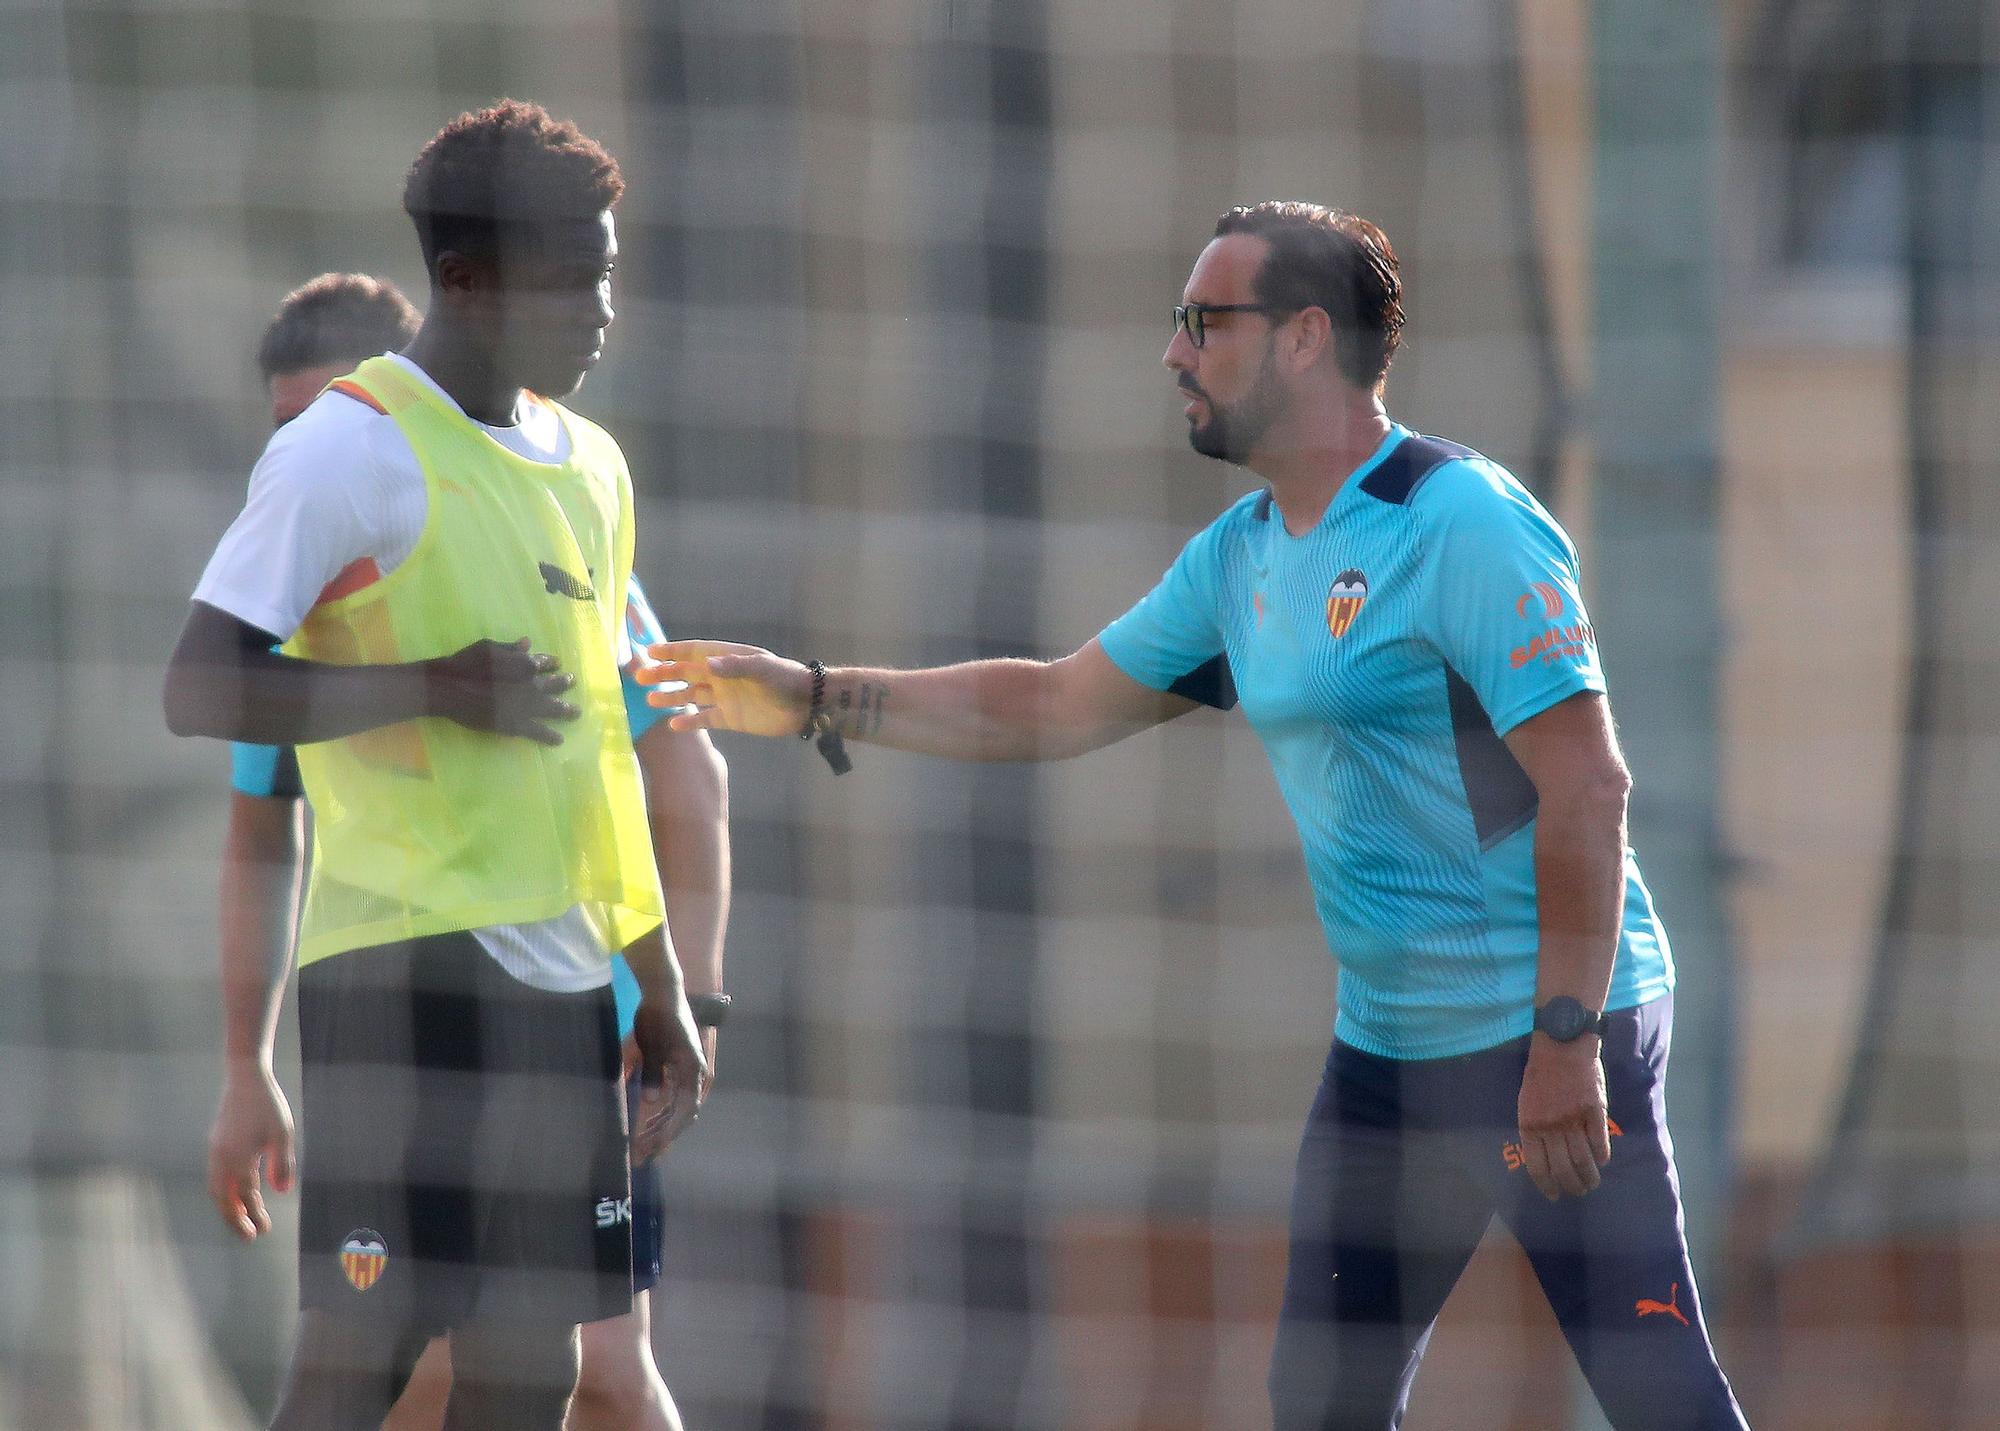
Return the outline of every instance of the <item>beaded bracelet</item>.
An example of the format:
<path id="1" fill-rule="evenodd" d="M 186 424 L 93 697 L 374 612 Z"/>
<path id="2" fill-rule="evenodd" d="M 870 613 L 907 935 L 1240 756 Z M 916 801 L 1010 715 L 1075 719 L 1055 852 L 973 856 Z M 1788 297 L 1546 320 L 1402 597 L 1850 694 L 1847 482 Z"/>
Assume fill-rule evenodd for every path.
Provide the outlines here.
<path id="1" fill-rule="evenodd" d="M 806 663 L 812 679 L 808 716 L 798 735 L 801 740 L 811 740 L 817 737 L 816 748 L 836 775 L 846 774 L 853 766 L 846 752 L 835 714 L 825 706 L 826 667 L 816 659 Z"/>

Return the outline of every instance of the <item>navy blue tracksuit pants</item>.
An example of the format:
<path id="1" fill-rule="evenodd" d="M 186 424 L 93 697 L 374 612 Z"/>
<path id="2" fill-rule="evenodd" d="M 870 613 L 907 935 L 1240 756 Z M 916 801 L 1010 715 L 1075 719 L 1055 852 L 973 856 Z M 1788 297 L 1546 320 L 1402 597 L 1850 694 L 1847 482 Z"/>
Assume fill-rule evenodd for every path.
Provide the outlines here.
<path id="1" fill-rule="evenodd" d="M 1287 1283 L 1269 1380 L 1276 1431 L 1386 1431 L 1400 1425 L 1411 1383 L 1437 1314 L 1494 1215 L 1502 1217 L 1521 1244 L 1604 1412 L 1619 1431 L 1733 1431 L 1746 1425 L 1710 1345 L 1686 1251 L 1677 1178 L 1664 1113 L 1663 1080 L 1670 1040 L 1672 996 L 1612 1014 L 1601 1050 L 1614 1135 L 1601 1187 L 1584 1197 L 1545 1201 L 1520 1163 L 1516 1104 L 1530 1043 L 1527 1037 L 1472 1054 L 1433 1060 L 1391 1060 L 1335 1042 L 1303 1137 L 1295 1186 Z"/>

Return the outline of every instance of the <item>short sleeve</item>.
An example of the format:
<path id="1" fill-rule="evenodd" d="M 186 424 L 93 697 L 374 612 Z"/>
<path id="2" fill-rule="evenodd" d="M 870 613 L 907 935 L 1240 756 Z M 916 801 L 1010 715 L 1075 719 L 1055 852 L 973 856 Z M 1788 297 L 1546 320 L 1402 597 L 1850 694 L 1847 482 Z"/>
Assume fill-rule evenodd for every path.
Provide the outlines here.
<path id="1" fill-rule="evenodd" d="M 1221 621 L 1222 553 L 1235 509 L 1190 540 L 1153 590 L 1099 634 L 1100 644 L 1115 665 L 1134 680 L 1154 690 L 1179 692 L 1210 705 L 1225 706 L 1235 703 L 1228 678 Z"/>
<path id="2" fill-rule="evenodd" d="M 636 1013 L 641 1001 L 641 989 L 635 976 L 622 954 L 614 954 L 612 958 L 612 985 L 619 1029 L 621 1038 L 630 1036 L 636 1020 Z"/>
<path id="3" fill-rule="evenodd" d="M 1419 499 L 1424 519 L 1429 590 L 1422 609 L 1422 632 L 1456 674 L 1471 687 L 1499 735 L 1578 692 L 1605 690 L 1594 632 L 1580 594 L 1575 548 L 1556 521 L 1524 488 L 1490 462 L 1455 463 L 1426 482 Z"/>
<path id="4" fill-rule="evenodd" d="M 231 784 L 236 792 L 253 797 L 268 798 L 273 795 L 281 747 L 231 742 Z"/>
<path id="5" fill-rule="evenodd" d="M 252 472 L 246 504 L 222 538 L 194 591 L 194 597 L 284 641 L 290 637 L 332 581 L 359 560 L 382 557 L 385 547 L 379 516 L 377 455 L 357 426 L 376 415 L 350 400 L 336 396 L 320 398 L 308 412 L 275 433 Z"/>
<path id="6" fill-rule="evenodd" d="M 636 575 L 628 581 L 626 609 L 620 644 L 621 684 L 632 737 L 635 742 L 648 730 L 672 714 L 671 709 L 650 705 L 647 698 L 650 688 L 640 685 L 635 678 L 640 650 L 649 645 L 666 640 L 666 635 Z"/>

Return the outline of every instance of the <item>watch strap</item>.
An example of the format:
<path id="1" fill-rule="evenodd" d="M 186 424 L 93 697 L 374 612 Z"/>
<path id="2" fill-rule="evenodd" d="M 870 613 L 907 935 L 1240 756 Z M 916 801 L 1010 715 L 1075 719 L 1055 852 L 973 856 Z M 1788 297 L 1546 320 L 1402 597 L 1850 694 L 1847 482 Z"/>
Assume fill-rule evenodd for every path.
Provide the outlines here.
<path id="1" fill-rule="evenodd" d="M 688 1002 L 698 1028 L 719 1028 L 726 1020 L 732 1002 L 728 993 L 717 992 L 688 995 Z"/>

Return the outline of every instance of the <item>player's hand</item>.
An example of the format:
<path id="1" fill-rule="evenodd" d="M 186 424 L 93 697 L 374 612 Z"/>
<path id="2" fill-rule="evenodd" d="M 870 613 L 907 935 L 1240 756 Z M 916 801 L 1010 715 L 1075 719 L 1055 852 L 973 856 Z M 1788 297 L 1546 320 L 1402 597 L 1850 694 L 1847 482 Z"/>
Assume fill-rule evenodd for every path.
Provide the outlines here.
<path id="1" fill-rule="evenodd" d="M 700 1029 L 704 1062 L 700 1085 L 698 1106 L 704 1106 L 714 1085 L 717 1068 L 717 1028 L 705 1027 Z"/>
<path id="2" fill-rule="evenodd" d="M 1600 1168 L 1610 1161 L 1607 1097 L 1597 1035 L 1587 1034 L 1568 1043 L 1558 1043 L 1539 1033 L 1532 1036 L 1531 1049 L 1518 1100 L 1518 1122 L 1524 1165 L 1540 1192 L 1552 1202 L 1563 1195 L 1583 1196 L 1601 1184 Z"/>
<path id="3" fill-rule="evenodd" d="M 630 1160 L 635 1167 L 655 1158 L 691 1124 L 697 1114 L 707 1073 L 703 1042 L 684 994 L 677 992 L 671 1001 L 643 998 L 635 1016 L 633 1036 L 639 1063 L 640 1097 L 631 1135 Z"/>
<path id="4" fill-rule="evenodd" d="M 208 1182 L 210 1196 L 224 1222 L 243 1240 L 251 1241 L 271 1228 L 262 1193 L 262 1182 L 267 1177 L 274 1192 L 290 1192 L 295 1177 L 295 1143 L 293 1119 L 284 1095 L 268 1068 L 244 1068 L 228 1073 L 209 1137 Z"/>
<path id="5" fill-rule="evenodd" d="M 531 651 L 525 636 L 511 643 L 479 640 L 453 654 L 424 662 L 426 713 L 447 718 L 471 730 L 533 740 L 552 747 L 563 739 L 552 723 L 573 720 L 580 714 L 577 707 L 560 697 L 574 685 L 574 677 L 561 671 L 554 656 Z"/>
<path id="6" fill-rule="evenodd" d="M 697 1110 L 705 1106 L 715 1081 L 717 1046 L 717 1030 L 712 1027 L 701 1028 L 704 1064 L 697 1101 Z M 636 1038 L 628 1035 L 622 1045 L 622 1068 L 624 1079 L 636 1087 L 642 1075 L 643 1061 Z"/>
<path id="7" fill-rule="evenodd" d="M 641 664 L 633 676 L 640 684 L 663 687 L 648 695 L 650 705 L 680 709 L 668 719 L 673 730 L 719 729 L 766 736 L 794 736 L 803 728 L 810 706 L 812 678 L 806 666 L 757 647 L 713 641 L 668 641 L 644 648 L 652 664 Z"/>

